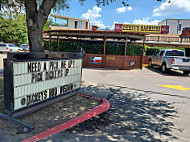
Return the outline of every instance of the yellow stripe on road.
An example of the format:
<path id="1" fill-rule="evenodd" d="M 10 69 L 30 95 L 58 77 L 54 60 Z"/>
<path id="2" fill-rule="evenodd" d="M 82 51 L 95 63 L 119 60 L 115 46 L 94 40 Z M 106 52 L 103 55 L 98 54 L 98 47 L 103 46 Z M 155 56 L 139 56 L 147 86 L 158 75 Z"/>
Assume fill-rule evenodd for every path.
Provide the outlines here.
<path id="1" fill-rule="evenodd" d="M 181 85 L 161 85 L 157 84 L 157 86 L 166 87 L 164 88 L 169 88 L 182 91 L 186 91 L 190 90 L 190 88 L 186 88 Z"/>

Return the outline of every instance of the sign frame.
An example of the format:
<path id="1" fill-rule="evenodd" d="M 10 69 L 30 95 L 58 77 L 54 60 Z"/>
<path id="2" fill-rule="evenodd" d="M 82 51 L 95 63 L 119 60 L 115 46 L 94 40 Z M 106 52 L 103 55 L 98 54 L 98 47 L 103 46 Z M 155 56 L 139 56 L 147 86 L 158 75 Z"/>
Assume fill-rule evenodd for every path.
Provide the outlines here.
<path id="1" fill-rule="evenodd" d="M 56 61 L 63 60 L 69 60 L 82 59 L 85 55 L 84 51 L 79 51 L 81 52 L 72 52 L 44 53 L 19 53 L 7 53 L 7 59 L 4 59 L 4 105 L 5 111 L 8 116 L 15 117 L 17 118 L 35 111 L 45 107 L 51 104 L 55 103 L 72 96 L 72 95 L 76 94 L 77 90 L 80 89 L 80 85 L 79 84 L 79 88 L 71 90 L 67 91 L 69 92 L 58 94 L 58 95 L 54 97 L 48 98 L 39 102 L 37 102 L 28 106 L 15 110 L 14 107 L 14 83 L 13 64 L 15 62 L 27 62 L 45 61 L 58 60 Z M 81 73 L 82 75 L 82 60 L 81 62 Z M 80 81 L 81 79 L 81 75 L 80 76 Z"/>

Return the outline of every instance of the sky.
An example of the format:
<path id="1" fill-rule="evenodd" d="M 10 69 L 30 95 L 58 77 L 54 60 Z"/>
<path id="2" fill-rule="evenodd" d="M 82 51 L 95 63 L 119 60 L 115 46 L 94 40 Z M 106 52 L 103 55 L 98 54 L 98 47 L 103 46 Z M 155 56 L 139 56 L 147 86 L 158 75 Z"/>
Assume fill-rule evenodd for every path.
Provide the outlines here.
<path id="1" fill-rule="evenodd" d="M 116 0 L 116 1 L 105 6 L 100 5 L 98 8 L 95 0 L 86 0 L 83 5 L 77 0 L 71 0 L 73 1 L 69 2 L 70 7 L 69 9 L 65 11 L 61 11 L 57 14 L 69 16 L 71 17 L 87 19 L 89 20 L 91 25 L 96 25 L 100 27 L 100 29 L 104 29 L 109 26 L 112 30 L 114 28 L 114 24 L 117 23 L 143 24 L 157 25 L 162 20 L 171 18 L 174 19 L 190 19 L 190 0 L 169 0 L 172 2 L 168 3 L 168 0 L 163 0 L 160 2 L 156 0 L 128 0 L 129 7 L 125 7 L 121 4 L 122 0 Z"/>

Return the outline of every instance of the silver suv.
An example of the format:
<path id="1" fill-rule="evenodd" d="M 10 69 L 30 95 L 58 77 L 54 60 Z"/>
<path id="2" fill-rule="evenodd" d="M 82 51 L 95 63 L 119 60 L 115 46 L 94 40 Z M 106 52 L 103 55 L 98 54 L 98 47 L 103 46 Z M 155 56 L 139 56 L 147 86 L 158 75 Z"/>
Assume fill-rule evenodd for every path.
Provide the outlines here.
<path id="1" fill-rule="evenodd" d="M 0 52 L 17 52 L 22 50 L 22 48 L 18 47 L 14 44 L 10 43 L 0 43 Z"/>

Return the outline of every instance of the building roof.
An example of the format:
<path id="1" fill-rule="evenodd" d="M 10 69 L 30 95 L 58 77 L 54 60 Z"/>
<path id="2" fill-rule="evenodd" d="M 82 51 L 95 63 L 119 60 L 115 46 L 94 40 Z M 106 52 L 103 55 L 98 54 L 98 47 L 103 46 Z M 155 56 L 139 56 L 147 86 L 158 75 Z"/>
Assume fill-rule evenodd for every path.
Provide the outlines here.
<path id="1" fill-rule="evenodd" d="M 180 35 L 178 34 L 173 34 L 167 33 L 169 34 L 149 34 L 145 36 L 150 36 L 148 37 L 153 36 L 159 37 L 157 36 L 164 37 L 172 37 L 170 38 L 175 37 L 180 37 Z"/>
<path id="2" fill-rule="evenodd" d="M 82 29 L 74 29 L 64 28 L 66 29 L 61 29 L 45 31 L 43 32 L 44 34 L 42 35 L 58 36 L 72 37 L 87 38 L 102 38 L 106 37 L 110 39 L 126 39 L 127 36 L 129 38 L 127 39 L 136 40 L 140 40 L 145 38 L 146 33 L 142 33 L 128 32 L 120 32 L 114 31 L 98 30 L 97 31 Z"/>
<path id="3" fill-rule="evenodd" d="M 82 29 L 76 29 L 67 27 L 57 26 L 50 26 L 50 30 L 57 30 L 55 31 L 59 30 L 57 31 L 62 30 L 77 30 L 75 31 L 80 30 Z M 82 30 L 91 31 L 91 29 L 90 29 L 84 29 Z"/>
<path id="4" fill-rule="evenodd" d="M 70 19 L 79 21 L 83 21 L 88 22 L 88 20 L 80 18 L 76 18 L 62 15 L 50 14 L 52 17 L 62 19 L 66 19 L 64 20 Z"/>
<path id="5" fill-rule="evenodd" d="M 190 21 L 190 19 L 167 19 L 163 20 L 160 22 L 159 23 L 170 20 L 185 20 Z"/>

